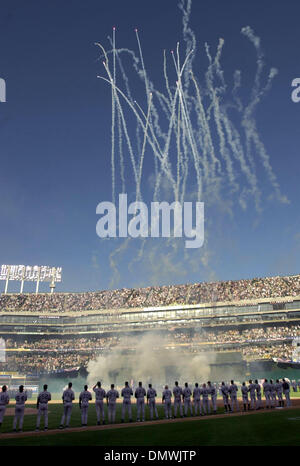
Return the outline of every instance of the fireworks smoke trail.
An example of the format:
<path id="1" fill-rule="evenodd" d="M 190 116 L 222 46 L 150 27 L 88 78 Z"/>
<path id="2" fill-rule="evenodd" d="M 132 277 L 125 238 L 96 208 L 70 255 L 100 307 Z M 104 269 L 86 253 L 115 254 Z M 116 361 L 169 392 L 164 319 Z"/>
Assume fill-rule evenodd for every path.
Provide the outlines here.
<path id="1" fill-rule="evenodd" d="M 163 88 L 157 88 L 148 75 L 142 49 L 140 34 L 135 30 L 138 54 L 126 48 L 116 48 L 115 29 L 110 40 L 111 50 L 107 51 L 100 45 L 107 77 L 98 76 L 112 87 L 112 174 L 113 200 L 118 189 L 116 170 L 117 152 L 119 156 L 121 191 L 126 192 L 129 186 L 137 202 L 144 198 L 157 201 L 169 201 L 202 200 L 216 206 L 223 202 L 225 211 L 231 212 L 235 202 L 244 210 L 251 201 L 258 212 L 261 211 L 262 188 L 257 175 L 257 161 L 262 164 L 275 197 L 284 203 L 287 199 L 281 194 L 279 184 L 272 168 L 269 155 L 259 135 L 255 119 L 255 111 L 270 88 L 277 71 L 272 67 L 264 85 L 263 83 L 265 63 L 260 40 L 248 25 L 240 31 L 254 46 L 256 53 L 256 72 L 248 101 L 245 105 L 239 95 L 242 85 L 242 72 L 238 69 L 233 72 L 233 87 L 227 85 L 221 63 L 225 50 L 225 39 L 219 39 L 216 51 L 212 56 L 208 43 L 204 45 L 208 67 L 201 78 L 194 70 L 197 46 L 196 37 L 190 26 L 192 0 L 180 0 L 178 6 L 182 12 L 183 36 L 186 51 L 183 55 L 178 41 L 174 52 L 169 55 L 163 50 L 162 65 L 162 76 Z M 133 83 L 133 74 L 142 85 L 145 93 L 141 97 Z M 135 261 L 142 259 L 146 246 L 142 239 L 140 251 L 135 254 Z M 129 243 L 119 248 L 113 253 L 112 266 L 116 254 L 124 252 Z M 170 61 L 175 70 L 175 80 L 169 72 Z M 123 58 L 126 54 L 132 67 L 125 66 Z M 176 242 L 172 253 L 178 252 L 180 242 Z M 112 54 L 112 70 L 108 58 Z M 144 172 L 147 166 L 148 173 L 146 177 Z M 148 181 L 153 176 L 151 186 Z M 190 254 L 184 250 L 185 257 Z M 130 163 L 126 163 L 128 156 Z M 149 195 L 149 186 L 152 191 Z"/>
<path id="2" fill-rule="evenodd" d="M 115 202 L 115 95 L 116 73 L 116 54 L 115 49 L 116 51 L 115 42 L 115 27 L 113 27 L 113 85 L 111 90 L 112 96 L 112 109 L 111 142 L 111 155 L 112 177 L 112 200 L 114 204 Z"/>
<path id="3" fill-rule="evenodd" d="M 248 156 L 254 166 L 253 156 L 251 155 L 251 141 L 252 141 L 257 153 L 261 158 L 263 165 L 278 199 L 282 202 L 288 202 L 286 197 L 281 194 L 277 178 L 272 169 L 270 162 L 270 158 L 259 136 L 254 115 L 255 108 L 259 104 L 261 100 L 270 89 L 274 78 L 278 72 L 276 68 L 271 68 L 269 74 L 267 82 L 263 89 L 260 84 L 262 71 L 264 67 L 263 54 L 260 44 L 260 38 L 256 36 L 251 28 L 249 26 L 242 28 L 241 32 L 253 43 L 257 52 L 257 68 L 250 102 L 245 109 L 243 117 L 242 124 L 245 130 L 246 138 L 246 144 Z"/>

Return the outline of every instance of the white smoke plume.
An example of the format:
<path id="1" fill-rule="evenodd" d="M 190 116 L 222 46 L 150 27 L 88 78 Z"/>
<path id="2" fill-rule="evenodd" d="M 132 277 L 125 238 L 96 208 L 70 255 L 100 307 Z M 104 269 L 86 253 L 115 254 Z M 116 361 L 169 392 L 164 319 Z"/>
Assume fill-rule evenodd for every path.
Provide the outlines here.
<path id="1" fill-rule="evenodd" d="M 214 356 L 210 353 L 191 353 L 184 351 L 184 347 L 180 346 L 173 346 L 167 343 L 164 337 L 154 332 L 150 332 L 141 336 L 136 336 L 122 337 L 118 344 L 109 350 L 107 354 L 100 355 L 96 359 L 89 361 L 87 382 L 89 386 L 93 386 L 98 380 L 107 386 L 114 382 L 118 387 L 124 385 L 124 382 L 134 380 L 135 385 L 141 380 L 145 386 L 148 383 L 152 383 L 158 387 L 167 384 L 172 385 L 177 378 L 182 385 L 186 382 L 193 383 L 197 382 L 201 383 L 205 382 L 209 379 L 210 371 L 209 365 L 214 363 Z"/>

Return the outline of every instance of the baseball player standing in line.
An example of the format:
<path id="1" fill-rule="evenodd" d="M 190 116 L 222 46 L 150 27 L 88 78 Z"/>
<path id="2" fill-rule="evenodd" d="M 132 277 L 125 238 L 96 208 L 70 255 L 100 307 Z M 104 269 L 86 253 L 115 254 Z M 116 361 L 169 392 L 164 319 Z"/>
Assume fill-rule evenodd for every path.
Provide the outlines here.
<path id="1" fill-rule="evenodd" d="M 261 388 L 260 383 L 259 385 L 257 378 L 255 381 L 256 390 L 257 400 L 257 408 L 256 408 L 257 410 L 261 409 L 262 402 L 261 401 Z"/>
<path id="2" fill-rule="evenodd" d="M 182 398 L 182 388 L 178 386 L 178 381 L 175 381 L 175 387 L 173 388 L 174 402 L 174 419 L 177 415 L 177 411 L 179 407 L 179 412 L 181 417 L 183 417 L 182 405 L 181 400 L 182 402 L 181 396 Z"/>
<path id="3" fill-rule="evenodd" d="M 111 389 L 106 393 L 106 397 L 108 409 L 108 422 L 111 423 L 115 423 L 116 409 L 116 399 L 119 398 L 119 393 L 118 391 L 114 389 L 114 384 L 111 384 Z"/>
<path id="4" fill-rule="evenodd" d="M 153 417 L 153 410 L 154 412 L 157 420 L 159 418 L 158 416 L 158 412 L 157 410 L 155 396 L 156 398 L 157 394 L 156 389 L 152 388 L 152 384 L 149 384 L 148 387 L 149 387 L 147 391 L 147 404 L 149 405 L 150 411 L 150 418 L 152 421 Z"/>
<path id="5" fill-rule="evenodd" d="M 64 428 L 64 424 L 66 420 L 66 424 L 65 427 L 68 428 L 69 426 L 72 410 L 73 405 L 72 403 L 75 398 L 75 395 L 73 390 L 72 389 L 72 384 L 73 383 L 69 382 L 68 387 L 63 393 L 62 397 L 63 403 L 63 413 L 60 426 L 59 427 L 60 429 Z"/>
<path id="6" fill-rule="evenodd" d="M 226 382 L 222 381 L 221 386 L 221 392 L 222 394 L 225 411 L 225 413 L 231 412 L 232 410 L 229 401 L 229 387 L 224 383 Z"/>
<path id="7" fill-rule="evenodd" d="M 193 411 L 192 407 L 191 398 L 192 393 L 190 387 L 189 389 L 188 384 L 186 381 L 183 391 L 184 412 L 184 417 L 187 417 L 188 411 L 189 409 L 190 411 L 191 416 L 193 416 Z"/>
<path id="8" fill-rule="evenodd" d="M 15 409 L 15 414 L 13 422 L 13 431 L 16 432 L 17 421 L 19 420 L 19 432 L 21 432 L 22 431 L 24 415 L 25 405 L 26 400 L 27 402 L 27 397 L 26 390 L 24 393 L 24 387 L 25 386 L 21 385 L 19 386 L 19 390 L 17 393 L 15 397 L 16 402 Z"/>
<path id="9" fill-rule="evenodd" d="M 84 387 L 84 391 L 81 392 L 79 398 L 79 407 L 81 411 L 81 414 L 82 426 L 87 426 L 88 414 L 89 401 L 92 400 L 92 396 L 90 392 L 88 391 L 88 387 L 86 384 Z"/>
<path id="10" fill-rule="evenodd" d="M 97 418 L 97 425 L 100 425 L 101 418 L 102 416 L 102 424 L 105 424 L 105 422 L 104 401 L 103 401 L 106 395 L 105 389 L 101 388 L 101 383 L 99 380 L 96 385 L 93 387 L 93 391 L 95 394 L 95 403 Z"/>
<path id="11" fill-rule="evenodd" d="M 0 394 L 0 429 L 4 418 L 5 413 L 7 404 L 9 404 L 9 396 L 7 392 L 7 388 L 5 384 L 2 388 L 2 392 Z"/>
<path id="12" fill-rule="evenodd" d="M 285 396 L 287 405 L 287 407 L 291 406 L 290 393 L 290 385 L 283 377 L 283 392 Z"/>
<path id="13" fill-rule="evenodd" d="M 249 381 L 249 390 L 250 394 L 251 408 L 252 410 L 256 409 L 256 398 L 255 394 L 256 390 L 256 384 L 252 382 L 251 378 Z"/>
<path id="14" fill-rule="evenodd" d="M 211 398 L 213 413 L 216 414 L 217 412 L 217 392 L 215 386 L 212 385 L 210 381 L 208 381 L 208 389 L 210 396 L 211 394 Z"/>
<path id="15" fill-rule="evenodd" d="M 209 414 L 210 414 L 209 396 L 209 391 L 207 388 L 205 383 L 202 385 L 201 394 L 203 398 L 203 411 L 204 415 Z"/>
<path id="16" fill-rule="evenodd" d="M 271 402 L 270 389 L 271 388 L 269 383 L 267 379 L 265 379 L 263 385 L 263 389 L 266 401 L 266 407 L 268 410 L 271 406 Z"/>
<path id="17" fill-rule="evenodd" d="M 198 385 L 198 383 L 195 383 L 195 387 L 193 391 L 193 395 L 194 413 L 196 417 L 198 414 L 198 408 L 199 410 L 199 415 L 203 416 L 202 412 L 202 408 L 200 396 L 201 394 L 201 390 Z"/>
<path id="18" fill-rule="evenodd" d="M 140 422 L 141 419 L 140 418 L 141 410 L 142 412 L 142 419 L 143 423 L 145 420 L 145 401 L 144 397 L 146 396 L 146 391 L 142 386 L 142 382 L 140 382 L 139 381 L 138 386 L 135 391 L 135 395 L 137 407 L 137 422 Z"/>
<path id="19" fill-rule="evenodd" d="M 125 419 L 126 409 L 128 412 L 129 421 L 132 422 L 132 417 L 131 398 L 132 394 L 133 396 L 133 391 L 131 387 L 129 387 L 129 384 L 127 380 L 125 383 L 125 387 L 123 388 L 121 392 L 121 396 L 123 397 L 122 412 L 121 422 L 124 423 Z"/>
<path id="20" fill-rule="evenodd" d="M 247 411 L 247 407 L 248 405 L 248 410 L 250 410 L 250 405 L 248 395 L 249 390 L 250 392 L 250 388 L 247 387 L 244 381 L 241 388 L 242 396 L 244 411 Z"/>
<path id="21" fill-rule="evenodd" d="M 44 416 L 44 430 L 48 430 L 48 403 L 51 399 L 51 393 L 47 391 L 48 387 L 46 383 L 43 387 L 43 391 L 38 395 L 37 402 L 37 407 L 38 411 L 37 416 L 36 430 L 38 431 L 39 430 L 41 417 Z"/>
<path id="22" fill-rule="evenodd" d="M 278 381 L 280 380 L 278 379 L 277 379 L 275 384 L 275 388 L 278 399 L 279 407 L 283 407 L 284 405 L 282 396 L 283 392 L 282 383 Z"/>
<path id="23" fill-rule="evenodd" d="M 172 405 L 171 401 L 172 393 L 170 389 L 169 391 L 168 385 L 166 385 L 162 395 L 162 404 L 164 404 L 165 419 L 170 419 L 173 417 L 172 414 Z"/>
<path id="24" fill-rule="evenodd" d="M 275 408 L 276 404 L 276 391 L 275 386 L 272 379 L 270 379 L 270 392 L 271 404 L 271 408 Z"/>
<path id="25" fill-rule="evenodd" d="M 234 410 L 234 405 L 236 406 L 236 410 L 239 411 L 239 404 L 237 398 L 238 387 L 237 386 L 234 382 L 235 381 L 231 380 L 231 385 L 229 386 L 229 390 L 231 401 L 231 408 L 233 412 Z"/>

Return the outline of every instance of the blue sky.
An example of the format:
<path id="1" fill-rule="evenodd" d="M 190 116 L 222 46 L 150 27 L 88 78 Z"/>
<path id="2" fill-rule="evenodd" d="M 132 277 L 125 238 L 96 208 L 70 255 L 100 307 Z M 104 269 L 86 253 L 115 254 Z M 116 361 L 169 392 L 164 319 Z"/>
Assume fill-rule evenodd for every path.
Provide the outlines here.
<path id="1" fill-rule="evenodd" d="M 263 213 L 259 216 L 251 204 L 244 213 L 234 204 L 234 218 L 224 215 L 217 208 L 208 210 L 206 214 L 210 227 L 208 246 L 210 260 L 207 269 L 200 266 L 205 249 L 195 252 L 195 260 L 200 265 L 192 267 L 181 258 L 173 262 L 172 269 L 147 270 L 147 251 L 140 266 L 128 268 L 131 257 L 138 254 L 140 244 L 138 239 L 127 254 L 116 258 L 120 280 L 112 285 L 113 272 L 109 265 L 109 256 L 120 243 L 116 240 L 102 240 L 96 236 L 96 204 L 111 199 L 110 137 L 111 125 L 111 94 L 108 86 L 96 77 L 104 72 L 95 41 L 109 47 L 107 37 L 116 25 L 118 46 L 137 50 L 134 28 L 138 26 L 146 66 L 154 82 L 160 86 L 162 77 L 162 52 L 175 48 L 177 40 L 182 41 L 181 15 L 176 0 L 129 1 L 113 0 L 106 2 L 97 0 L 77 1 L 12 1 L 1 4 L 0 27 L 0 77 L 5 79 L 7 87 L 7 103 L 0 103 L 0 147 L 1 159 L 0 182 L 0 257 L 3 264 L 37 264 L 63 267 L 63 282 L 56 290 L 73 291 L 104 289 L 112 286 L 125 287 L 145 285 L 193 282 L 210 279 L 231 279 L 298 273 L 300 256 L 299 183 L 300 104 L 291 101 L 291 81 L 300 75 L 299 44 L 300 32 L 298 23 L 300 4 L 294 0 L 284 2 L 227 0 L 193 1 L 191 25 L 197 37 L 199 56 L 199 73 L 205 60 L 203 45 L 206 40 L 215 49 L 220 36 L 225 39 L 222 61 L 225 75 L 229 82 L 236 67 L 242 71 L 244 96 L 251 91 L 256 59 L 254 48 L 240 33 L 242 27 L 249 25 L 261 39 L 267 69 L 274 65 L 279 71 L 270 91 L 261 104 L 256 115 L 257 125 L 282 191 L 289 198 L 289 204 L 265 200 Z M 258 166 L 258 176 L 263 190 L 267 184 L 262 168 Z M 163 245 L 157 263 L 164 253 Z M 27 284 L 25 289 L 30 290 L 34 287 Z M 142 98 L 137 90 L 137 99 Z"/>

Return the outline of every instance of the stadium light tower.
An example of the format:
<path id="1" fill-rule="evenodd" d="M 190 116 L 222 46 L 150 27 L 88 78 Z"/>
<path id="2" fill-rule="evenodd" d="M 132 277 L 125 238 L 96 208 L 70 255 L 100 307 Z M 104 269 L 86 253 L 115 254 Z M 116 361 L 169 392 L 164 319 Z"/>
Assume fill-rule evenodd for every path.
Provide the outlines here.
<path id="1" fill-rule="evenodd" d="M 62 267 L 39 266 L 11 265 L 7 265 L 3 264 L 0 268 L 0 280 L 5 281 L 5 289 L 4 293 L 7 294 L 8 290 L 9 281 L 21 281 L 20 293 L 23 293 L 24 282 L 27 281 L 32 282 L 36 282 L 36 288 L 35 293 L 38 294 L 39 290 L 39 284 L 46 281 L 50 282 L 51 294 L 54 291 L 56 282 L 61 282 Z"/>
<path id="2" fill-rule="evenodd" d="M 50 294 L 53 294 L 54 291 L 56 286 L 55 283 L 55 276 L 56 270 L 54 267 L 52 270 L 52 279 L 49 286 L 50 288 Z"/>
<path id="3" fill-rule="evenodd" d="M 6 283 L 5 286 L 5 294 L 7 294 L 8 286 L 9 279 L 10 275 L 10 266 L 8 266 L 7 269 Z"/>

